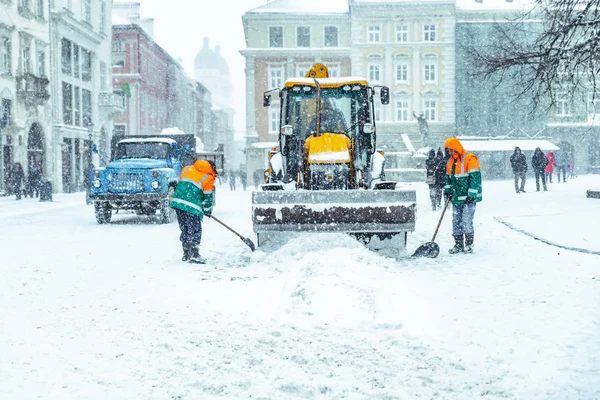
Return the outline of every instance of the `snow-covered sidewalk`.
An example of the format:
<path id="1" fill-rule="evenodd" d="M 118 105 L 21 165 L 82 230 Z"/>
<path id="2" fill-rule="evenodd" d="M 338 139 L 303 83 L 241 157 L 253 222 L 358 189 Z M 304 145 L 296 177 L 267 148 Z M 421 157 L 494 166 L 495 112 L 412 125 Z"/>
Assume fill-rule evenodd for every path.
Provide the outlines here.
<path id="1" fill-rule="evenodd" d="M 585 199 L 585 189 L 598 186 L 600 176 L 584 176 L 561 185 L 551 185 L 548 192 L 515 194 L 510 181 L 484 182 L 484 201 L 478 205 L 476 217 L 476 254 L 451 256 L 445 250 L 451 246 L 449 213 L 436 240 L 443 249 L 438 259 L 391 259 L 371 252 L 344 234 L 294 234 L 286 244 L 268 247 L 252 254 L 240 240 L 212 221 L 205 221 L 202 251 L 211 264 L 198 266 L 181 263 L 177 224 L 161 225 L 132 214 L 117 214 L 112 225 L 96 225 L 92 207 L 86 207 L 81 193 L 55 197 L 55 202 L 66 206 L 51 212 L 30 200 L 16 208 L 0 199 L 0 253 L 3 277 L 0 285 L 0 394 L 9 399 L 234 399 L 247 398 L 278 399 L 474 399 L 600 399 L 600 257 L 551 246 L 512 229 L 496 220 L 502 218 L 532 234 L 542 234 L 562 245 L 596 248 L 600 237 L 597 224 L 579 223 L 569 215 L 597 216 L 600 200 Z M 219 188 L 219 203 L 214 213 L 245 235 L 251 235 L 250 192 L 229 192 L 224 185 Z M 441 212 L 430 210 L 426 184 L 412 184 L 418 191 L 417 231 L 409 236 L 409 251 L 430 239 Z M 551 231 L 544 221 L 571 224 Z"/>

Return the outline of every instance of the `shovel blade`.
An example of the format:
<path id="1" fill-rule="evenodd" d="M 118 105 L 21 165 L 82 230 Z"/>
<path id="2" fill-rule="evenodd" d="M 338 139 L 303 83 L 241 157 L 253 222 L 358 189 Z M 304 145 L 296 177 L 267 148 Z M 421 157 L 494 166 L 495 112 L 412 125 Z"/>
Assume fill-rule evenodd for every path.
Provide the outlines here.
<path id="1" fill-rule="evenodd" d="M 412 257 L 420 257 L 435 258 L 439 255 L 440 249 L 438 244 L 434 242 L 428 242 L 415 249 L 417 250 L 413 253 Z"/>
<path id="2" fill-rule="evenodd" d="M 251 250 L 253 253 L 255 250 L 255 244 L 248 238 L 243 238 L 242 240 Z"/>

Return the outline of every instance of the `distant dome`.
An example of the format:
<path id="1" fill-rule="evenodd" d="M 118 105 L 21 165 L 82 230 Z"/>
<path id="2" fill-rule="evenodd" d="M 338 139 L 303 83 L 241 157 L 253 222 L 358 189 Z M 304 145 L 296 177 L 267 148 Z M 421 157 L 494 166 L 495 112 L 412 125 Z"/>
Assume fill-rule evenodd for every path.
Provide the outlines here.
<path id="1" fill-rule="evenodd" d="M 215 46 L 215 50 L 211 50 L 209 44 L 209 39 L 205 37 L 204 40 L 204 45 L 202 49 L 197 53 L 195 60 L 195 70 L 212 69 L 218 70 L 223 74 L 229 74 L 229 70 L 228 63 L 220 53 L 220 46 Z"/>

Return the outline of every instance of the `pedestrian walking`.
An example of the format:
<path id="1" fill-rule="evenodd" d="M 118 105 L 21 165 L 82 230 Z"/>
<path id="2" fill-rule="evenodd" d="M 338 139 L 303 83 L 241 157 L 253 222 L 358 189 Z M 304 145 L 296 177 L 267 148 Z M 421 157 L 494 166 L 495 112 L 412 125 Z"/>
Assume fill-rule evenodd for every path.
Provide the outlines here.
<path id="1" fill-rule="evenodd" d="M 243 191 L 246 191 L 247 185 L 247 175 L 245 170 L 241 167 L 240 168 L 239 172 L 240 179 L 243 189 Z"/>
<path id="2" fill-rule="evenodd" d="M 559 150 L 555 156 L 555 161 L 557 168 L 557 182 L 560 183 L 561 173 L 562 171 L 563 183 L 567 182 L 566 181 L 566 176 L 567 170 L 569 166 L 569 162 L 570 158 L 568 153 L 563 150 Z"/>
<path id="3" fill-rule="evenodd" d="M 458 138 L 448 138 L 445 143 L 445 147 L 450 156 L 446 165 L 446 175 L 444 189 L 444 195 L 447 201 L 451 201 L 453 205 L 453 219 L 452 228 L 455 245 L 449 251 L 450 255 L 462 252 L 472 253 L 474 244 L 474 228 L 473 221 L 477 203 L 482 200 L 482 180 L 478 158 L 474 154 L 466 152 Z"/>
<path id="4" fill-rule="evenodd" d="M 569 163 L 570 179 L 577 178 L 574 166 L 574 160 L 575 159 L 571 158 Z"/>
<path id="5" fill-rule="evenodd" d="M 84 170 L 83 175 L 84 173 L 83 180 L 84 186 L 86 194 L 86 205 L 90 205 L 92 203 L 90 199 L 91 192 L 92 172 L 92 171 L 94 167 L 93 165 L 88 165 Z"/>
<path id="6" fill-rule="evenodd" d="M 511 155 L 510 160 L 511 165 L 513 172 L 515 189 L 516 193 L 525 192 L 526 175 L 528 167 L 526 158 L 519 147 L 515 147 L 513 155 Z M 521 182 L 519 186 L 519 178 Z"/>
<path id="7" fill-rule="evenodd" d="M 22 186 L 25 182 L 25 178 L 23 169 L 20 163 L 16 162 L 13 167 L 11 175 L 12 175 L 12 182 L 13 192 L 16 196 L 16 200 L 21 200 L 22 192 Z"/>
<path id="8" fill-rule="evenodd" d="M 261 175 L 263 175 L 262 170 L 260 169 L 256 169 L 253 173 L 253 180 L 256 191 L 260 182 Z"/>
<path id="9" fill-rule="evenodd" d="M 186 167 L 181 171 L 180 177 L 170 206 L 176 210 L 179 227 L 181 231 L 180 240 L 182 244 L 183 252 L 182 261 L 193 263 L 205 263 L 205 259 L 200 255 L 199 248 L 202 236 L 202 221 L 204 215 L 211 216 L 213 207 L 214 192 L 215 188 L 214 184 L 217 173 L 216 165 L 211 161 L 201 160 L 196 160 L 194 164 Z"/>
<path id="10" fill-rule="evenodd" d="M 229 180 L 230 190 L 235 191 L 236 189 L 236 173 L 234 170 L 230 170 L 228 174 L 229 178 Z"/>
<path id="11" fill-rule="evenodd" d="M 548 163 L 544 171 L 548 179 L 546 180 L 550 183 L 552 183 L 552 177 L 555 165 L 554 154 L 552 151 L 549 151 L 546 156 Z"/>
<path id="12" fill-rule="evenodd" d="M 540 179 L 542 182 L 544 191 L 547 191 L 546 181 L 545 174 L 545 169 L 548 163 L 548 161 L 546 157 L 539 147 L 535 149 L 535 150 L 531 163 L 535 175 L 536 183 L 536 188 L 539 193 L 540 189 Z"/>
<path id="13" fill-rule="evenodd" d="M 31 197 L 39 197 L 40 193 L 41 179 L 41 172 L 36 166 L 32 166 L 29 172 L 28 181 L 29 193 Z"/>
<path id="14" fill-rule="evenodd" d="M 428 157 L 426 161 L 426 183 L 428 184 L 430 191 L 430 199 L 433 211 L 440 206 L 445 174 L 445 165 L 443 161 L 438 158 L 434 149 L 431 149 L 428 154 Z M 442 173 L 440 176 L 440 169 Z"/>

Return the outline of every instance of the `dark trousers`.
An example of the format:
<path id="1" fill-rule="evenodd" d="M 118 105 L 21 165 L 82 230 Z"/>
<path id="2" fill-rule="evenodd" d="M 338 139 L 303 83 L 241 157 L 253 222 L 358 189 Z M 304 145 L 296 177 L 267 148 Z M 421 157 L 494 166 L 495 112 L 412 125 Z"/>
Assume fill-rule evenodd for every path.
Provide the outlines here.
<path id="1" fill-rule="evenodd" d="M 441 203 L 442 192 L 443 188 L 439 186 L 433 185 L 429 185 L 430 191 L 430 198 L 432 206 L 432 208 L 439 207 L 440 207 Z"/>
<path id="2" fill-rule="evenodd" d="M 558 166 L 557 179 L 558 182 L 560 182 L 561 174 L 561 172 L 562 170 L 563 182 L 566 182 L 566 173 L 567 167 L 565 166 Z"/>
<path id="3" fill-rule="evenodd" d="M 196 246 L 200 245 L 202 233 L 202 219 L 197 215 L 189 213 L 180 209 L 176 209 L 177 218 L 180 229 L 181 230 L 180 241 L 185 244 L 190 244 Z"/>
<path id="4" fill-rule="evenodd" d="M 540 184 L 539 182 L 541 177 L 541 179 L 544 190 L 547 190 L 545 174 L 543 171 L 535 171 L 536 187 L 537 191 L 541 190 L 540 189 Z"/>
<path id="5" fill-rule="evenodd" d="M 524 191 L 526 179 L 526 174 L 524 173 L 514 173 L 514 177 L 515 189 L 517 193 L 520 191 Z M 518 184 L 519 179 L 521 179 L 521 185 Z"/>

